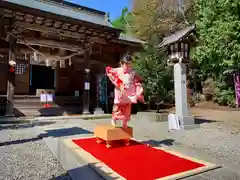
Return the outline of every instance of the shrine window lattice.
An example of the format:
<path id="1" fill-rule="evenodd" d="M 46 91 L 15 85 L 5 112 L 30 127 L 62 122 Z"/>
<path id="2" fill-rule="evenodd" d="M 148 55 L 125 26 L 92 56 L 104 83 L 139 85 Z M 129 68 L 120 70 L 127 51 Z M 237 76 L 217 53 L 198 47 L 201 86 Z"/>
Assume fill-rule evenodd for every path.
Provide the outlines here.
<path id="1" fill-rule="evenodd" d="M 6 66 L 4 66 L 8 64 L 8 59 L 2 58 L 0 58 L 0 71 L 3 71 Z"/>
<path id="2" fill-rule="evenodd" d="M 18 62 L 15 67 L 15 74 L 18 75 L 22 75 L 27 72 L 28 66 L 27 64 L 20 64 L 22 63 L 18 64 Z"/>

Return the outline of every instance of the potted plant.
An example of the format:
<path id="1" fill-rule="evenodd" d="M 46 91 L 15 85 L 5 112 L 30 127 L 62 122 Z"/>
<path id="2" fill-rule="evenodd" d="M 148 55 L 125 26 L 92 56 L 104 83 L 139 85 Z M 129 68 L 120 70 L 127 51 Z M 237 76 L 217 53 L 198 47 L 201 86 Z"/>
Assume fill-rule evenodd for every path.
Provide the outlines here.
<path id="1" fill-rule="evenodd" d="M 214 80 L 212 78 L 208 78 L 205 82 L 204 80 L 203 87 L 203 93 L 205 101 L 212 101 L 214 96 L 215 84 Z"/>

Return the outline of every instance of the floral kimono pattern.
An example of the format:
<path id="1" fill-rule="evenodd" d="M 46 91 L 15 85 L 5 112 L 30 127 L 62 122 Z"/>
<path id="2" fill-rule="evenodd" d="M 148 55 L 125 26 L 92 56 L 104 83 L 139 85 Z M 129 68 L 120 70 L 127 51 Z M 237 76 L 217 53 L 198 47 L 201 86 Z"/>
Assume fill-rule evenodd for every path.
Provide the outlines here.
<path id="1" fill-rule="evenodd" d="M 143 88 L 141 83 L 140 82 L 140 77 L 132 70 L 124 71 L 123 68 L 113 68 L 108 66 L 107 68 L 106 66 L 106 73 L 109 78 L 114 85 L 115 85 L 114 96 L 114 103 L 112 117 L 115 120 L 123 120 L 123 123 L 128 123 L 126 122 L 130 120 L 131 111 L 131 107 L 134 102 L 134 105 L 138 101 L 144 102 L 143 93 Z"/>

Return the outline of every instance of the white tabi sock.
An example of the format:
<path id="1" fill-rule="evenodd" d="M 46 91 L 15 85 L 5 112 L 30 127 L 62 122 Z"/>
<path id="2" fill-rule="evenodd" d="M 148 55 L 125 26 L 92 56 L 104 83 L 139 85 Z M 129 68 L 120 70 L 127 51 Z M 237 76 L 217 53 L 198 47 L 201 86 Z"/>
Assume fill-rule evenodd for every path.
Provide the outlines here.
<path id="1" fill-rule="evenodd" d="M 111 122 L 112 126 L 116 127 L 116 120 L 112 119 Z"/>

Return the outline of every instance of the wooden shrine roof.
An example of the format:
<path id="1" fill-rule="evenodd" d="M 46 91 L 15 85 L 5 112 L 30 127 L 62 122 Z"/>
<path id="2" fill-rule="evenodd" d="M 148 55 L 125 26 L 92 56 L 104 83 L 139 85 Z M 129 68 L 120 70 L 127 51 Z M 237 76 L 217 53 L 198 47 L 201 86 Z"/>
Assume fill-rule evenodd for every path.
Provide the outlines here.
<path id="1" fill-rule="evenodd" d="M 119 32 L 123 31 L 112 26 L 110 22 L 109 22 L 105 12 L 100 11 L 86 7 L 71 3 L 66 1 L 54 0 L 1 0 L 2 2 L 7 4 L 12 7 L 14 4 L 18 7 L 23 7 L 29 9 L 33 9 L 48 14 L 52 14 L 57 16 L 70 18 L 74 20 L 85 22 L 87 23 L 94 24 L 100 27 L 104 27 L 104 29 L 108 29 L 112 32 Z M 127 35 L 121 33 L 114 41 L 121 44 L 144 44 L 145 42 L 131 36 Z"/>
<path id="2" fill-rule="evenodd" d="M 189 26 L 181 30 L 174 33 L 169 36 L 163 38 L 163 40 L 158 46 L 158 48 L 162 48 L 163 47 L 179 41 L 186 37 L 187 36 L 194 30 L 196 26 L 194 25 L 190 25 L 192 26 Z"/>
<path id="3" fill-rule="evenodd" d="M 111 26 L 111 24 L 107 21 L 106 20 L 105 15 L 106 13 L 96 10 L 80 6 L 75 5 L 76 7 L 72 6 L 75 4 L 71 3 L 66 3 L 68 2 L 61 3 L 54 1 L 46 0 L 42 1 L 38 0 L 1 0 L 3 1 L 17 5 L 22 6 L 29 8 L 38 10 L 57 15 L 68 17 L 73 19 L 87 22 L 112 28 L 117 29 Z"/>
<path id="4" fill-rule="evenodd" d="M 146 42 L 136 38 L 132 36 L 121 33 L 118 39 L 118 40 L 123 41 L 125 41 L 133 43 L 145 44 Z"/>

